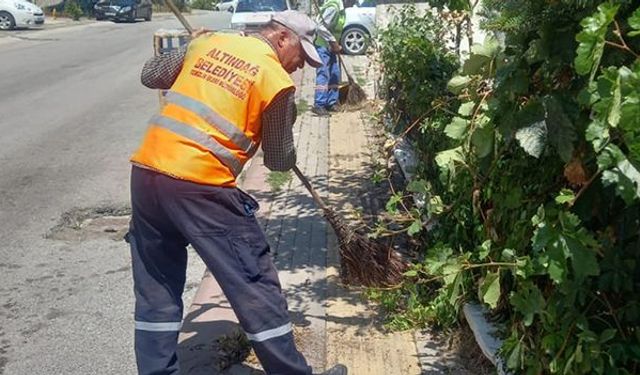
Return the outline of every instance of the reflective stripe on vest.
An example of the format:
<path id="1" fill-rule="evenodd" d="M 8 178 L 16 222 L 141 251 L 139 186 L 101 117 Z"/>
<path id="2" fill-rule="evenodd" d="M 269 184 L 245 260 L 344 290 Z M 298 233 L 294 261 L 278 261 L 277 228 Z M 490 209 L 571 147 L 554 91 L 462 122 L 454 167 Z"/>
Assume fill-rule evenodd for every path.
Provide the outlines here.
<path id="1" fill-rule="evenodd" d="M 173 91 L 169 91 L 166 96 L 167 102 L 180 106 L 198 115 L 205 120 L 208 124 L 222 133 L 251 157 L 256 152 L 258 145 L 252 141 L 236 126 L 214 111 L 204 103 Z"/>
<path id="2" fill-rule="evenodd" d="M 165 129 L 189 139 L 207 149 L 226 166 L 231 170 L 236 178 L 242 170 L 243 165 L 229 150 L 217 142 L 213 137 L 208 134 L 189 125 L 161 115 L 155 115 L 151 118 L 150 123 Z"/>

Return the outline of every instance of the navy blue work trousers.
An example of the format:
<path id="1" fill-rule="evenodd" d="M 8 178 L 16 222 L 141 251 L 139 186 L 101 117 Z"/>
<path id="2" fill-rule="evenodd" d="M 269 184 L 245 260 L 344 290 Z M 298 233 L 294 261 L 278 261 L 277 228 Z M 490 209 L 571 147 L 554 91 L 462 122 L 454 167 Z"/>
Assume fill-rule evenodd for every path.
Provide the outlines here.
<path id="1" fill-rule="evenodd" d="M 262 230 L 254 215 L 259 206 L 253 198 L 239 189 L 202 185 L 172 178 L 157 172 L 133 166 L 131 178 L 132 221 L 127 238 L 131 247 L 135 300 L 135 349 L 138 371 L 142 375 L 180 374 L 176 350 L 183 313 L 182 295 L 186 277 L 187 254 L 186 245 L 191 244 L 221 286 L 267 374 L 294 375 L 309 375 L 311 371 L 303 356 L 295 347 L 289 315 L 276 270 L 269 254 L 269 247 Z"/>
<path id="2" fill-rule="evenodd" d="M 329 50 L 327 47 L 316 46 L 316 49 L 322 61 L 322 66 L 316 68 L 316 82 L 314 100 L 314 106 L 327 108 L 337 104 L 339 100 L 339 86 L 341 78 L 341 74 L 339 61 L 337 55 Z"/>

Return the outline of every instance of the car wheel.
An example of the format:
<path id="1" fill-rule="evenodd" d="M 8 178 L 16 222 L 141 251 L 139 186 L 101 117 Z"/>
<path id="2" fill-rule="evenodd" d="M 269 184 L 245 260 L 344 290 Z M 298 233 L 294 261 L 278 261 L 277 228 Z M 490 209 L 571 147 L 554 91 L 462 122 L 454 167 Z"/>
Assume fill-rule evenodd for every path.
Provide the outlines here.
<path id="1" fill-rule="evenodd" d="M 228 12 L 231 13 L 235 12 L 234 11 L 234 10 L 233 6 L 232 6 L 228 8 Z"/>
<path id="2" fill-rule="evenodd" d="M 144 18 L 145 20 L 146 21 L 151 21 L 152 17 L 152 11 L 151 10 L 146 14 L 148 15 Z"/>
<path id="3" fill-rule="evenodd" d="M 368 46 L 370 37 L 367 31 L 360 27 L 351 27 L 346 29 L 342 32 L 341 43 L 342 48 L 345 53 L 351 55 L 355 55 L 364 54 Z"/>
<path id="4" fill-rule="evenodd" d="M 0 30 L 10 30 L 14 28 L 15 26 L 15 21 L 13 17 L 10 13 L 4 11 L 0 11 Z"/>

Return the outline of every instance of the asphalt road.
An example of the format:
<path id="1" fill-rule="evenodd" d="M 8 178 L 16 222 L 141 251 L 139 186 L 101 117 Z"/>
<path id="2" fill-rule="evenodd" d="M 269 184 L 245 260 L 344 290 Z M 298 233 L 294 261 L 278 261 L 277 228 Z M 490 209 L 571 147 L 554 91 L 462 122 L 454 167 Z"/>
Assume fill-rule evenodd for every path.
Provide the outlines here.
<path id="1" fill-rule="evenodd" d="M 92 224 L 83 221 L 86 217 L 125 213 L 128 207 L 129 157 L 141 138 L 148 119 L 158 107 L 158 94 L 139 84 L 139 72 L 145 60 L 153 54 L 153 33 L 160 28 L 176 28 L 180 25 L 169 15 L 158 15 L 149 23 L 119 24 L 104 22 L 40 30 L 0 33 L 0 362 L 0 374 L 135 374 L 135 361 L 132 348 L 133 334 L 133 294 L 128 245 L 119 238 L 127 220 L 96 218 Z M 189 17 L 193 25 L 215 29 L 228 27 L 229 13 L 212 12 Z M 204 268 L 197 257 L 191 256 L 185 304 L 198 286 Z"/>

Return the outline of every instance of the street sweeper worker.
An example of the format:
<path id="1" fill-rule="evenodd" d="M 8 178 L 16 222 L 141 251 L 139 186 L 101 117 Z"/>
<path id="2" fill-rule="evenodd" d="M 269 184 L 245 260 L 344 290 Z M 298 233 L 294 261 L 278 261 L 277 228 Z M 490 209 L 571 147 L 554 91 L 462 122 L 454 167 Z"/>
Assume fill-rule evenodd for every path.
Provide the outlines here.
<path id="1" fill-rule="evenodd" d="M 318 36 L 315 43 L 318 54 L 322 60 L 322 65 L 316 69 L 316 83 L 314 101 L 312 112 L 319 116 L 329 116 L 331 112 L 337 111 L 339 105 L 338 101 L 339 97 L 339 93 L 338 89 L 341 78 L 340 66 L 337 54 L 342 50 L 338 42 L 345 24 L 345 15 L 344 6 L 342 0 L 326 0 L 320 7 L 317 22 L 317 30 Z"/>
<path id="2" fill-rule="evenodd" d="M 167 90 L 165 106 L 152 118 L 141 145 L 132 157 L 131 191 L 132 217 L 127 239 L 131 247 L 135 300 L 135 351 L 139 374 L 180 374 L 176 351 L 183 313 L 182 296 L 186 277 L 187 245 L 191 244 L 221 286 L 266 373 L 284 375 L 311 374 L 312 370 L 295 345 L 287 306 L 265 236 L 255 216 L 258 206 L 255 200 L 237 187 L 236 179 L 243 166 L 262 144 L 265 165 L 270 169 L 282 171 L 290 169 L 296 161 L 292 130 L 296 115 L 294 100 L 295 86 L 289 74 L 304 66 L 305 61 L 315 67 L 322 63 L 313 45 L 316 24 L 305 15 L 292 10 L 274 14 L 272 20 L 255 35 L 195 32 L 187 48 L 152 58 L 143 67 L 142 80 L 147 87 Z M 340 375 L 348 374 L 345 366 L 337 365 L 323 374 Z"/>

